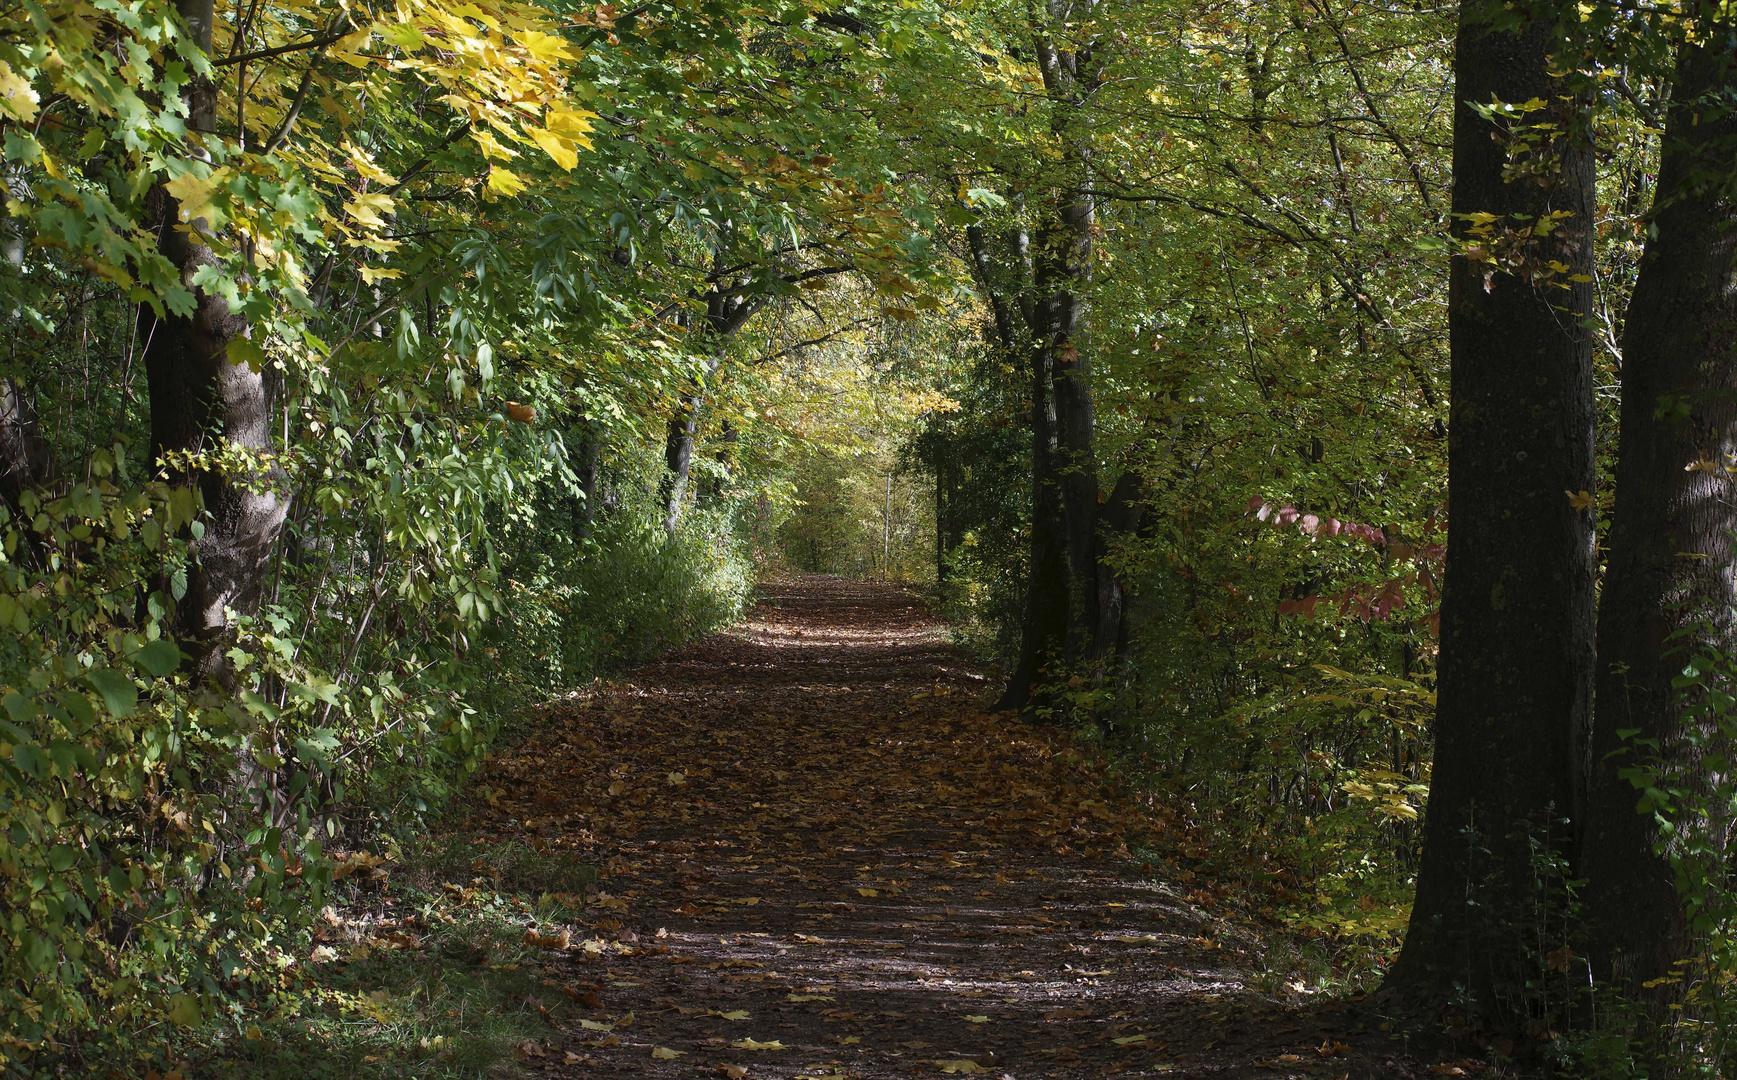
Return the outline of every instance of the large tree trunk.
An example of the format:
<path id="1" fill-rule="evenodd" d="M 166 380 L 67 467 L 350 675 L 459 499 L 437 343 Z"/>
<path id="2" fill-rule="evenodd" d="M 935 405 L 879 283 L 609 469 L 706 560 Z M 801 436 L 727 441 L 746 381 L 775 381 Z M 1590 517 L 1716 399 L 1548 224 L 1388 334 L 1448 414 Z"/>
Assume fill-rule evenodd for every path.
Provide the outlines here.
<path id="1" fill-rule="evenodd" d="M 1537 957 L 1523 954 L 1513 919 L 1542 900 L 1534 879 L 1539 851 L 1564 854 L 1569 836 L 1559 822 L 1573 813 L 1591 694 L 1594 589 L 1593 516 L 1565 494 L 1592 490 L 1594 422 L 1590 341 L 1581 325 L 1589 308 L 1590 285 L 1528 279 L 1553 258 L 1577 275 L 1589 270 L 1593 200 L 1591 155 L 1561 138 L 1527 163 L 1527 175 L 1505 182 L 1508 150 L 1469 102 L 1552 101 L 1552 113 L 1532 117 L 1565 125 L 1562 82 L 1547 73 L 1553 27 L 1541 20 L 1508 32 L 1489 25 L 1500 4 L 1482 0 L 1461 7 L 1456 60 L 1453 211 L 1464 236 L 1466 214 L 1498 214 L 1497 226 L 1522 227 L 1559 210 L 1570 214 L 1552 236 L 1525 244 L 1526 263 L 1501 270 L 1463 254 L 1454 256 L 1450 269 L 1451 405 L 1449 484 L 1451 516 L 1442 611 L 1435 765 L 1416 900 L 1403 950 L 1389 982 L 1433 997 L 1463 987 L 1488 1004 L 1536 969 Z M 1486 240 L 1481 249 L 1521 253 Z"/>
<path id="2" fill-rule="evenodd" d="M 1737 460 L 1737 297 L 1730 285 L 1737 262 L 1737 210 L 1726 179 L 1737 172 L 1737 122 L 1728 103 L 1737 85 L 1732 25 L 1726 22 L 1704 47 L 1684 45 L 1667 125 L 1653 223 L 1625 323 L 1619 456 L 1615 501 L 1598 626 L 1597 704 L 1591 756 L 1596 765 L 1587 801 L 1582 863 L 1594 973 L 1632 993 L 1647 994 L 1641 984 L 1673 974 L 1673 962 L 1692 955 L 1689 927 L 1668 861 L 1653 851 L 1661 836 L 1652 816 L 1636 812 L 1637 790 L 1616 771 L 1636 763 L 1621 732 L 1650 741 L 1671 765 L 1694 767 L 1693 724 L 1672 684 L 1697 643 L 1729 656 L 1737 650 L 1731 611 L 1737 600 L 1733 577 L 1733 481 L 1725 468 Z"/>
<path id="3" fill-rule="evenodd" d="M 1099 503 L 1094 411 L 1087 360 L 1078 344 L 1092 273 L 1095 203 L 1086 167 L 1092 141 L 1078 126 L 1078 111 L 1099 87 L 1101 68 L 1088 43 L 1069 49 L 1050 37 L 1084 14 L 1072 4 L 1048 3 L 1045 25 L 1034 26 L 1034 51 L 1054 112 L 1051 127 L 1064 158 L 1030 260 L 1032 301 L 1022 305 L 1033 378 L 1033 485 L 1030 568 L 1026 617 L 1018 663 L 999 706 L 1057 718 L 1063 701 L 1049 688 L 1086 666 L 1095 649 L 1100 620 Z"/>
<path id="4" fill-rule="evenodd" d="M 195 293 L 194 312 L 158 318 L 147 305 L 139 309 L 139 339 L 143 342 L 151 411 L 151 454 L 154 461 L 172 453 L 217 453 L 228 447 L 257 452 L 270 450 L 277 381 L 269 369 L 257 371 L 228 357 L 230 343 L 247 334 L 247 322 L 220 297 L 193 287 L 193 278 L 202 267 L 219 264 L 215 254 L 194 235 L 179 228 L 179 206 L 160 184 L 147 194 L 146 214 L 158 233 L 159 250 L 179 270 L 183 284 Z M 272 478 L 244 469 L 195 468 L 189 471 L 172 464 L 170 478 L 199 488 L 206 513 L 203 533 L 195 540 L 196 563 L 188 569 L 186 594 L 178 602 L 173 624 L 193 675 L 228 681 L 221 643 L 227 628 L 226 607 L 246 614 L 258 608 L 272 552 L 288 507 L 271 487 Z M 214 130 L 215 90 L 209 83 L 198 79 L 188 87 L 189 127 L 202 133 Z M 181 0 L 178 10 L 201 48 L 210 51 L 213 0 Z M 190 224 L 197 230 L 208 227 L 202 218 Z"/>
<path id="5" fill-rule="evenodd" d="M 1030 532 L 1025 611 L 1021 626 L 1021 645 L 1014 671 L 996 709 L 1025 712 L 1045 709 L 1052 703 L 1043 685 L 1047 670 L 1061 655 L 1066 642 L 1068 625 L 1069 571 L 1065 516 L 1059 473 L 1056 418 L 1051 367 L 1053 350 L 1039 347 L 1030 353 L 1031 361 L 1033 455 Z"/>
<path id="6" fill-rule="evenodd" d="M 1061 535 L 1067 566 L 1064 599 L 1066 613 L 1065 656 L 1070 662 L 1085 658 L 1091 651 L 1098 620 L 1097 572 L 1099 549 L 1096 533 L 1100 496 L 1096 459 L 1094 403 L 1089 382 L 1088 360 L 1075 343 L 1086 304 L 1080 292 L 1090 284 L 1093 211 L 1090 193 L 1073 189 L 1064 194 L 1050 227 L 1040 233 L 1036 260 L 1038 301 L 1033 329 L 1039 369 L 1048 369 L 1053 416 L 1054 482 L 1058 488 L 1061 519 L 1051 527 Z"/>

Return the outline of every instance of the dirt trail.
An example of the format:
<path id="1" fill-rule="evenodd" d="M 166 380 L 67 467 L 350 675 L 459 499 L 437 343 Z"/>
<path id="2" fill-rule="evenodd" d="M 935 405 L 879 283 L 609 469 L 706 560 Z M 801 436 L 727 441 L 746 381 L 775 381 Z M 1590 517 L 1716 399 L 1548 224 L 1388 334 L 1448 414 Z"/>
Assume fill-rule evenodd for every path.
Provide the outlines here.
<path id="1" fill-rule="evenodd" d="M 1287 1006 L 1245 989 L 1236 939 L 1188 899 L 1188 889 L 1147 881 L 1122 841 L 1153 816 L 1107 789 L 1101 773 L 1074 758 L 1063 735 L 984 715 L 987 686 L 910 593 L 892 587 L 820 577 L 776 581 L 741 627 L 630 673 L 630 684 L 552 707 L 535 737 L 491 769 L 495 806 L 479 825 L 486 835 L 579 850 L 609 867 L 581 940 L 551 956 L 552 1037 L 526 1064 L 561 1076 L 907 1077 L 925 1075 L 1251 1077 L 1405 1076 L 1411 1068 L 1346 1050 L 1345 1017 Z"/>

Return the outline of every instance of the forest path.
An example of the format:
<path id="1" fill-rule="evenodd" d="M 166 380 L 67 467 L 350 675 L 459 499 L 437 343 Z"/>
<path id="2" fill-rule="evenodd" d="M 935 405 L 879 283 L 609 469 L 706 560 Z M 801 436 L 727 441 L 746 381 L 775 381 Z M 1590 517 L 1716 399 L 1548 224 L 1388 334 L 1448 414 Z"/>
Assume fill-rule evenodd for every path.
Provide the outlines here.
<path id="1" fill-rule="evenodd" d="M 629 673 L 630 683 L 550 706 L 534 737 L 490 768 L 494 805 L 475 825 L 492 841 L 516 840 L 580 850 L 609 869 L 587 913 L 586 943 L 547 952 L 553 1035 L 524 1059 L 529 1068 L 560 1076 L 881 1078 L 983 1073 L 1000 1077 L 1340 1077 L 1355 1071 L 1330 1016 L 1291 1009 L 1244 989 L 1236 946 L 1224 924 L 1188 902 L 1186 888 L 1152 883 L 1128 857 L 1121 839 L 1146 816 L 1070 750 L 1065 735 L 984 714 L 985 682 L 910 592 L 891 586 L 814 576 L 774 581 L 741 626 Z"/>

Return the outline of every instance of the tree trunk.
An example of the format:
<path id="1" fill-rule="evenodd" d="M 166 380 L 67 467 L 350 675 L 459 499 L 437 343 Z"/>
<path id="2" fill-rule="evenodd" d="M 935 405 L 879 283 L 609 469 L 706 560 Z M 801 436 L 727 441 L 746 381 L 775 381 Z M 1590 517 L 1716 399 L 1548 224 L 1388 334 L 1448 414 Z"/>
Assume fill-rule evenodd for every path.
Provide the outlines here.
<path id="1" fill-rule="evenodd" d="M 671 418 L 666 438 L 665 461 L 667 470 L 663 482 L 664 527 L 667 533 L 674 535 L 678 525 L 689 479 L 703 398 L 697 393 L 680 395 L 678 409 Z"/>
<path id="2" fill-rule="evenodd" d="M 0 499 L 15 517 L 22 512 L 20 501 L 23 491 L 46 484 L 51 472 L 51 454 L 46 440 L 42 437 L 30 385 L 14 376 L 0 377 Z M 23 270 L 27 236 L 19 221 L 8 218 L 0 221 L 0 258 L 17 271 Z M 0 172 L 0 193 L 23 200 L 30 192 L 23 180 L 8 168 Z M 20 366 L 18 351 L 21 342 L 15 339 L 11 345 L 13 366 Z M 20 318 L 20 311 L 15 307 L 9 317 Z"/>
<path id="3" fill-rule="evenodd" d="M 1021 628 L 1021 644 L 1015 669 L 995 709 L 1025 712 L 1048 708 L 1051 702 L 1042 685 L 1049 663 L 1060 657 L 1067 638 L 1069 585 L 1068 549 L 1059 472 L 1053 381 L 1050 369 L 1053 353 L 1048 347 L 1031 351 L 1033 459 L 1030 535 L 1025 611 Z"/>
<path id="4" fill-rule="evenodd" d="M 1514 918 L 1539 909 L 1537 851 L 1565 854 L 1569 835 L 1558 823 L 1573 813 L 1591 694 L 1594 589 L 1593 516 L 1566 495 L 1592 489 L 1594 421 L 1590 340 L 1581 326 L 1590 304 L 1590 285 L 1528 278 L 1554 258 L 1578 274 L 1589 271 L 1593 198 L 1591 154 L 1562 137 L 1524 163 L 1527 175 L 1506 183 L 1507 150 L 1492 125 L 1466 102 L 1548 100 L 1551 112 L 1531 119 L 1570 127 L 1562 83 L 1546 70 L 1554 42 L 1549 21 L 1534 21 L 1511 33 L 1489 25 L 1501 5 L 1481 0 L 1461 7 L 1456 62 L 1453 213 L 1472 251 L 1454 257 L 1450 268 L 1451 422 L 1449 453 L 1450 527 L 1442 608 L 1435 765 L 1416 900 L 1406 941 L 1388 981 L 1430 998 L 1464 988 L 1486 1005 L 1497 1001 L 1540 962 L 1522 947 Z M 1570 213 L 1555 233 L 1517 248 L 1467 235 L 1464 214 L 1498 214 L 1497 226 L 1523 227 L 1555 211 Z M 1526 256 L 1504 270 L 1473 259 L 1487 250 Z"/>
<path id="5" fill-rule="evenodd" d="M 1096 548 L 1095 565 L 1097 595 L 1096 602 L 1097 622 L 1094 628 L 1093 643 L 1088 657 L 1096 677 L 1100 679 L 1105 673 L 1105 661 L 1125 643 L 1125 589 L 1122 580 L 1107 560 L 1112 546 L 1135 535 L 1140 526 L 1145 510 L 1141 476 L 1135 470 L 1123 471 L 1102 506 L 1095 535 Z"/>
<path id="6" fill-rule="evenodd" d="M 195 294 L 192 314 L 157 317 L 147 305 L 139 308 L 139 339 L 143 341 L 151 412 L 151 451 L 153 463 L 169 452 L 216 453 L 227 447 L 256 452 L 270 450 L 277 377 L 268 369 L 257 371 L 228 357 L 230 343 L 248 333 L 246 318 L 231 311 L 223 299 L 192 286 L 199 269 L 219 264 L 216 255 L 194 235 L 179 229 L 179 205 L 159 184 L 146 195 L 147 218 L 158 233 L 159 251 L 179 270 L 182 282 Z M 245 469 L 197 468 L 187 471 L 171 466 L 171 479 L 196 486 L 203 497 L 204 531 L 194 544 L 197 560 L 188 570 L 186 592 L 177 605 L 173 623 L 193 676 L 229 678 L 221 644 L 227 628 L 226 608 L 250 614 L 260 603 L 272 549 L 283 526 L 287 505 L 272 488 L 273 477 Z M 202 133 L 214 130 L 215 89 L 205 80 L 196 80 L 188 86 L 189 127 Z M 177 8 L 201 49 L 210 50 L 213 0 L 181 0 Z M 208 227 L 202 219 L 190 223 L 197 231 Z"/>
<path id="7" fill-rule="evenodd" d="M 1065 657 L 1070 662 L 1085 658 L 1091 651 L 1098 620 L 1098 542 L 1096 532 L 1099 502 L 1095 439 L 1095 418 L 1087 358 L 1074 343 L 1086 305 L 1080 291 L 1090 283 L 1093 211 L 1090 193 L 1077 189 L 1064 192 L 1050 227 L 1040 233 L 1036 258 L 1036 283 L 1038 295 L 1033 330 L 1041 366 L 1049 372 L 1054 421 L 1054 470 L 1061 520 L 1052 527 L 1061 535 L 1067 566 L 1064 599 L 1066 614 Z"/>
<path id="8" fill-rule="evenodd" d="M 936 584 L 946 583 L 949 575 L 947 562 L 948 546 L 947 540 L 950 509 L 947 497 L 948 493 L 946 454 L 942 437 L 937 432 L 935 447 L 936 451 L 933 463 L 935 472 L 935 552 Z"/>
<path id="9" fill-rule="evenodd" d="M 576 475 L 580 497 L 574 513 L 574 538 L 581 541 L 592 535 L 596 517 L 597 475 L 602 439 L 602 429 L 587 419 L 581 422 L 581 435 L 578 449 Z"/>
<path id="10" fill-rule="evenodd" d="M 1732 24 L 1725 23 L 1705 46 L 1683 45 L 1663 149 L 1653 223 L 1626 318 L 1622 375 L 1621 425 L 1615 501 L 1598 626 L 1597 701 L 1591 760 L 1597 764 L 1588 795 L 1581 864 L 1594 974 L 1636 995 L 1654 996 L 1640 984 L 1673 974 L 1673 962 L 1693 955 L 1688 923 L 1669 862 L 1652 850 L 1661 837 L 1652 815 L 1636 812 L 1637 790 L 1616 771 L 1634 762 L 1621 731 L 1655 743 L 1669 765 L 1694 767 L 1694 721 L 1672 683 L 1697 644 L 1731 656 L 1737 649 L 1732 531 L 1737 525 L 1729 466 L 1737 461 L 1737 296 L 1729 287 L 1737 255 L 1737 208 L 1725 179 L 1737 171 L 1737 121 L 1728 102 L 1737 85 Z"/>

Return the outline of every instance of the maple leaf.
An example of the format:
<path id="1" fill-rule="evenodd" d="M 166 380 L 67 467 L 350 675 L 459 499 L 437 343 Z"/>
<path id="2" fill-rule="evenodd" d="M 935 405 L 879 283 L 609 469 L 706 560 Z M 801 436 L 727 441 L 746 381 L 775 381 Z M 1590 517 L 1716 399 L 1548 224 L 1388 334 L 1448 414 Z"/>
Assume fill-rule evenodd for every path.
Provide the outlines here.
<path id="1" fill-rule="evenodd" d="M 968 1059 L 955 1059 L 951 1060 L 939 1060 L 934 1063 L 942 1073 L 955 1074 L 970 1074 L 983 1073 L 989 1071 L 976 1062 Z"/>
<path id="2" fill-rule="evenodd" d="M 773 1040 L 764 1042 L 749 1038 L 743 1038 L 728 1044 L 734 1048 L 752 1050 L 782 1050 L 788 1048 L 779 1040 Z"/>
<path id="3" fill-rule="evenodd" d="M 34 120 L 38 110 L 39 96 L 26 79 L 17 74 L 5 61 L 0 61 L 0 110 L 17 120 L 28 123 Z"/>
<path id="4" fill-rule="evenodd" d="M 496 165 L 490 168 L 487 184 L 489 188 L 503 195 L 510 197 L 526 190 L 527 184 L 522 178 L 512 171 L 502 166 Z"/>
<path id="5" fill-rule="evenodd" d="M 662 1060 L 673 1060 L 688 1053 L 684 1051 L 678 1051 L 660 1046 L 652 1048 L 651 1055 L 652 1058 Z"/>

